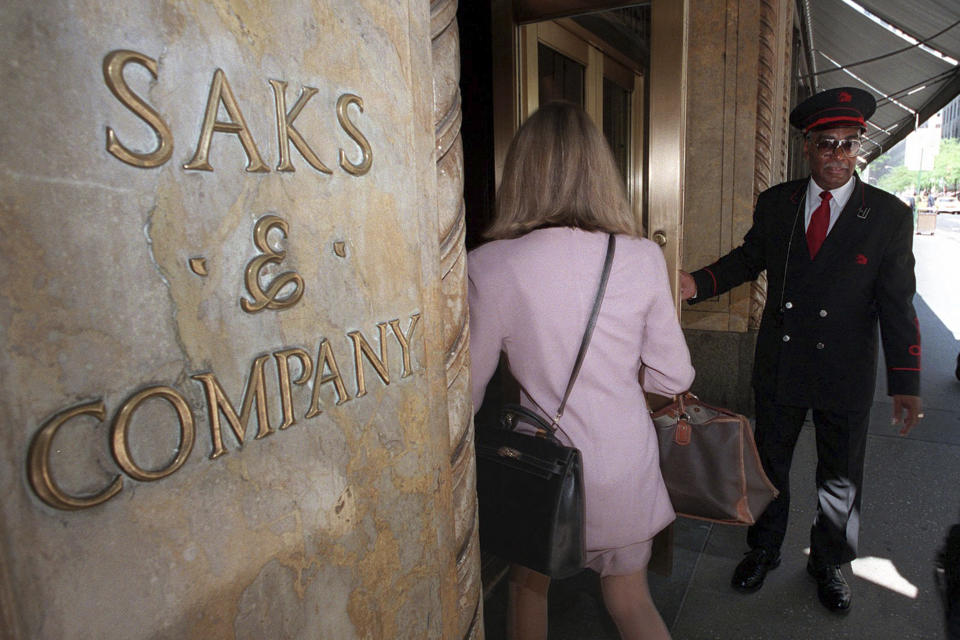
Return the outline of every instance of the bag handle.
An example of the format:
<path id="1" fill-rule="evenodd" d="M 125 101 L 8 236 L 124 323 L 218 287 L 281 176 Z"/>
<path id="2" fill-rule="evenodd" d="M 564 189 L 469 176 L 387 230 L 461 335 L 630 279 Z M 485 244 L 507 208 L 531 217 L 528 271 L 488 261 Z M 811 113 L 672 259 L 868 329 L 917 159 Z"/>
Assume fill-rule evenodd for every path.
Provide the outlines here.
<path id="1" fill-rule="evenodd" d="M 556 440 L 553 434 L 553 427 L 541 416 L 535 412 L 521 405 L 515 404 L 510 404 L 505 406 L 500 417 L 500 427 L 509 430 L 514 430 L 517 424 L 521 422 L 526 422 L 536 429 L 537 435 L 551 439 Z"/>
<path id="2" fill-rule="evenodd" d="M 561 430 L 558 423 L 563 414 L 565 406 L 581 367 L 594 330 L 610 273 L 615 252 L 616 240 L 615 234 L 609 233 L 608 242 L 603 269 L 594 303 L 588 323 L 583 336 L 577 358 L 560 405 L 551 423 L 547 425 L 550 436 L 557 430 Z M 546 415 L 550 414 L 521 386 L 521 391 Z M 510 405 L 511 412 L 522 407 L 518 405 Z M 537 419 L 546 424 L 544 420 L 537 415 Z"/>
<path id="3" fill-rule="evenodd" d="M 616 246 L 616 235 L 610 232 L 609 236 L 605 260 L 597 293 L 588 323 L 583 336 L 577 358 L 561 403 L 551 424 L 556 428 L 565 408 L 566 403 L 580 370 L 593 333 L 608 281 Z"/>

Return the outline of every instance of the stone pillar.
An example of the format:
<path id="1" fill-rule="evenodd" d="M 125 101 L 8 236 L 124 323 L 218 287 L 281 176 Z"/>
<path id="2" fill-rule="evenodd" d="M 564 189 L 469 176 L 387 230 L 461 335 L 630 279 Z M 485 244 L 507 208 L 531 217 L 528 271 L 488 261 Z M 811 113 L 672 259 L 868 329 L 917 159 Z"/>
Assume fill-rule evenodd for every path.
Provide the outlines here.
<path id="1" fill-rule="evenodd" d="M 283 3 L 109 0 L 92 4 L 9 1 L 2 10 L 3 121 L 0 125 L 0 344 L 0 395 L 5 421 L 0 437 L 0 627 L 3 638 L 449 638 L 482 635 L 472 575 L 477 574 L 471 461 L 464 460 L 469 421 L 463 312 L 462 208 L 442 176 L 459 172 L 458 109 L 441 100 L 440 79 L 457 77 L 457 39 L 442 45 L 443 2 L 358 0 Z"/>
<path id="2" fill-rule="evenodd" d="M 787 0 L 768 0 L 758 3 L 745 0 L 713 0 L 692 4 L 689 28 L 692 35 L 688 64 L 689 96 L 687 126 L 690 147 L 686 153 L 685 178 L 683 268 L 690 271 L 709 264 L 741 243 L 752 222 L 753 207 L 758 193 L 785 178 L 787 108 L 792 4 Z M 753 412 L 750 381 L 755 334 L 765 297 L 765 273 L 756 282 L 744 284 L 716 298 L 682 310 L 682 320 L 698 374 L 693 390 L 708 400 L 748 413 Z"/>
<path id="3" fill-rule="evenodd" d="M 760 25 L 757 112 L 756 163 L 754 185 L 754 199 L 766 189 L 787 179 L 787 162 L 789 150 L 790 73 L 792 68 L 793 3 L 788 0 L 763 0 L 760 4 Z M 766 300 L 766 272 L 751 287 L 751 305 L 749 315 L 749 329 L 754 330 L 759 328 L 762 310 Z"/>
<path id="4" fill-rule="evenodd" d="M 463 197 L 463 147 L 461 133 L 461 111 L 459 43 L 456 0 L 435 0 L 432 5 L 432 30 L 434 73 L 434 123 L 436 139 L 439 226 L 438 231 L 442 298 L 443 348 L 448 395 L 449 459 L 453 480 L 454 525 L 458 592 L 458 638 L 483 638 L 482 591 L 480 577 L 480 555 L 477 521 L 476 466 L 469 370 L 469 339 L 465 241 L 466 227 Z"/>

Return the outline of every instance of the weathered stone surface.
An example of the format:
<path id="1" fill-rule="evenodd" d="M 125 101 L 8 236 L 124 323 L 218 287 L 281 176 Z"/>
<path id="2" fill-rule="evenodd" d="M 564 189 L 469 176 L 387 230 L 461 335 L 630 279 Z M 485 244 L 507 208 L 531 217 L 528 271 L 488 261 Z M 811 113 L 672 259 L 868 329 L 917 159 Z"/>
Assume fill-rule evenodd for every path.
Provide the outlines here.
<path id="1" fill-rule="evenodd" d="M 435 146 L 437 158 L 437 203 L 443 322 L 442 342 L 445 359 L 448 411 L 449 448 L 453 477 L 454 528 L 457 552 L 458 620 L 456 637 L 461 638 L 482 637 L 482 597 L 477 519 L 473 431 L 473 414 L 469 388 L 469 355 L 464 207 L 463 202 L 463 149 L 460 129 L 462 122 L 459 87 L 459 36 L 456 0 L 435 0 L 431 5 Z"/>
<path id="2" fill-rule="evenodd" d="M 688 72 L 687 136 L 696 143 L 697 152 L 685 156 L 683 265 L 685 269 L 696 269 L 711 263 L 739 244 L 752 221 L 756 135 L 758 35 L 751 27 L 757 22 L 755 3 L 737 1 L 730 2 L 703 2 L 691 6 L 690 30 L 698 36 L 690 41 Z M 684 326 L 690 328 L 742 332 L 746 330 L 749 313 L 749 285 L 745 285 L 683 312 Z"/>
<path id="3" fill-rule="evenodd" d="M 0 124 L 0 396 L 6 423 L 0 435 L 0 625 L 14 638 L 437 638 L 457 635 L 465 572 L 454 532 L 445 340 L 462 310 L 461 283 L 441 286 L 433 82 L 456 72 L 433 72 L 430 3 L 351 0 L 328 2 L 101 2 L 41 3 L 13 0 L 0 9 L 4 120 Z M 140 63 L 125 66 L 124 82 L 169 125 L 173 155 L 154 169 L 130 166 L 107 151 L 107 126 L 132 153 L 150 154 L 159 144 L 151 128 L 110 92 L 101 67 L 111 50 L 133 50 L 156 62 L 156 78 Z M 103 504 L 69 512 L 41 501 L 28 480 L 28 449 L 43 426 L 69 408 L 103 402 L 103 414 L 71 418 L 54 436 L 49 458 L 53 482 L 69 495 L 91 496 L 119 477 L 123 490 Z M 198 151 L 210 89 L 220 68 L 266 170 L 255 174 L 238 134 L 213 130 L 208 171 L 186 170 Z M 133 394 L 157 386 L 171 389 L 191 415 L 196 442 L 183 464 L 167 476 L 149 482 L 122 471 L 111 428 L 125 402 L 131 410 L 128 459 L 145 472 L 167 468 L 183 446 L 174 405 L 158 397 L 130 406 Z M 317 89 L 292 124 L 330 173 L 313 168 L 293 142 L 288 145 L 294 171 L 282 171 L 273 80 L 285 82 L 286 111 L 293 109 L 304 86 Z M 287 271 L 302 277 L 302 297 L 288 308 L 245 312 L 240 304 L 257 300 L 245 271 L 257 290 Z M 211 411 L 207 394 L 215 379 L 238 415 L 263 371 L 263 402 L 251 402 L 241 446 L 225 412 Z M 348 93 L 363 100 L 346 108 L 346 116 L 369 144 L 373 164 L 358 176 L 342 167 L 362 164 L 362 145 L 338 117 L 337 102 Z M 255 244 L 255 227 L 268 214 L 288 224 L 266 234 L 267 248 Z M 378 358 L 385 343 L 385 375 L 359 347 L 361 336 Z M 254 260 L 270 250 L 285 254 L 258 271 Z M 328 381 L 334 359 L 344 386 Z M 221 456 L 210 422 L 220 419 Z M 237 122 L 221 103 L 216 120 Z M 456 41 L 442 46 L 456 62 Z M 295 290 L 290 284 L 275 296 L 282 300 Z"/>

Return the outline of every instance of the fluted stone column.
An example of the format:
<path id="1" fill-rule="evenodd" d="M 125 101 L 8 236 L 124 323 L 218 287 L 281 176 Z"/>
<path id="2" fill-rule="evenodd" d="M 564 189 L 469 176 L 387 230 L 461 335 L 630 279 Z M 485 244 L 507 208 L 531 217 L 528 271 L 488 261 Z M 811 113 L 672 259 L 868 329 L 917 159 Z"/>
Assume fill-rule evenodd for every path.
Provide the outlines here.
<path id="1" fill-rule="evenodd" d="M 476 474 L 469 376 L 469 331 L 468 327 L 464 204 L 463 199 L 463 147 L 460 132 L 461 124 L 459 40 L 456 17 L 457 0 L 434 0 L 431 7 L 434 69 L 435 122 L 436 138 L 440 259 L 443 297 L 443 345 L 448 393 L 449 423 L 449 457 L 453 478 L 453 494 L 459 609 L 457 638 L 482 638 L 482 595 L 477 521 Z"/>
<path id="2" fill-rule="evenodd" d="M 786 0 L 762 0 L 760 4 L 760 24 L 757 111 L 757 134 L 756 138 L 754 199 L 767 188 L 786 180 L 789 137 L 788 115 L 789 111 L 792 30 L 793 26 L 793 3 Z M 749 327 L 755 330 L 759 328 L 762 312 L 766 299 L 767 278 L 765 271 L 750 287 Z"/>
<path id="3" fill-rule="evenodd" d="M 752 221 L 753 206 L 759 192 L 785 178 L 792 8 L 790 0 L 710 0 L 691 4 L 689 31 L 692 35 L 688 63 L 689 102 L 687 106 L 687 134 L 692 143 L 685 156 L 683 269 L 691 270 L 707 265 L 740 244 Z M 698 375 L 693 390 L 708 400 L 752 415 L 753 406 L 750 382 L 755 335 L 766 294 L 765 273 L 756 282 L 746 283 L 718 297 L 682 309 L 682 321 Z"/>

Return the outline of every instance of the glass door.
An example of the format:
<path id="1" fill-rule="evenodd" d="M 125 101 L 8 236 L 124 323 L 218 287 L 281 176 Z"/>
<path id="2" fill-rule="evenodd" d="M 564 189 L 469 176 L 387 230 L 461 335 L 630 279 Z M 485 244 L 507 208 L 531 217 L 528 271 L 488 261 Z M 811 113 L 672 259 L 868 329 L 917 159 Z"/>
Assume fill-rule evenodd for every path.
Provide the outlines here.
<path id="1" fill-rule="evenodd" d="M 558 20 L 524 25 L 519 28 L 520 65 L 519 92 L 520 122 L 531 114 L 541 105 L 552 100 L 564 100 L 580 105 L 604 133 L 619 168 L 637 219 L 644 223 L 643 132 L 643 76 L 641 70 L 632 66 L 616 51 L 570 20 Z"/>
<path id="2" fill-rule="evenodd" d="M 538 42 L 538 96 L 540 105 L 555 100 L 564 100 L 584 107 L 584 81 L 586 69 L 584 65 L 552 48 L 542 42 Z"/>

